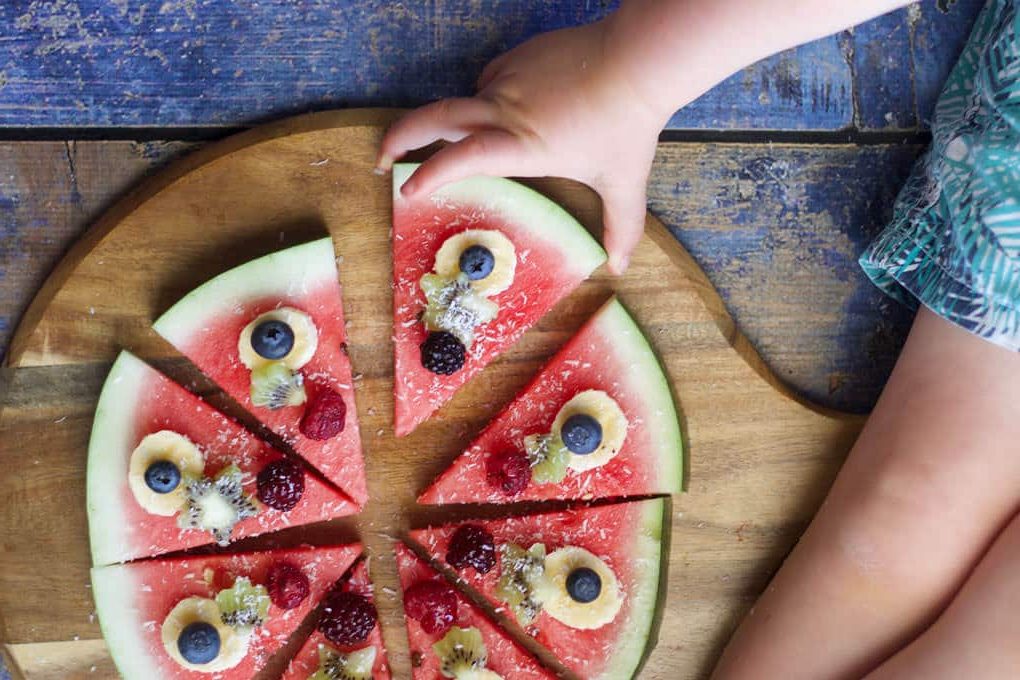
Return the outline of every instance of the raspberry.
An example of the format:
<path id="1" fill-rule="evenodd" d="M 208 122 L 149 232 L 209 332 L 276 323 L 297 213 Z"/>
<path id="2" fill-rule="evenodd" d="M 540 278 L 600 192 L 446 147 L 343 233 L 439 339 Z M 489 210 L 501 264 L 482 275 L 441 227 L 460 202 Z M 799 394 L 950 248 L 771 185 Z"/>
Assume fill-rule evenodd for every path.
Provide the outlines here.
<path id="1" fill-rule="evenodd" d="M 465 524 L 458 528 L 452 536 L 446 555 L 447 562 L 456 568 L 461 569 L 471 566 L 480 574 L 484 574 L 490 571 L 496 562 L 494 538 L 484 527 L 476 524 Z"/>
<path id="2" fill-rule="evenodd" d="M 278 562 L 271 566 L 267 575 L 266 585 L 272 603 L 284 610 L 294 609 L 302 603 L 308 596 L 310 592 L 309 580 L 298 567 L 288 562 Z"/>
<path id="3" fill-rule="evenodd" d="M 490 455 L 486 462 L 487 480 L 492 487 L 502 490 L 507 496 L 515 496 L 524 490 L 531 481 L 531 467 L 526 453 L 518 450 L 509 450 L 501 453 Z"/>
<path id="4" fill-rule="evenodd" d="M 457 615 L 457 597 L 451 586 L 435 581 L 420 581 L 406 590 L 404 597 L 404 604 L 407 615 L 418 622 L 427 634 L 436 635 L 444 633 L 451 628 Z"/>
<path id="5" fill-rule="evenodd" d="M 448 331 L 435 331 L 428 334 L 425 340 L 420 346 L 421 358 L 423 367 L 432 372 L 441 375 L 451 375 L 463 367 L 466 357 L 466 349 L 463 343 Z"/>
<path id="6" fill-rule="evenodd" d="M 281 458 L 268 464 L 257 475 L 257 494 L 260 501 L 266 505 L 280 511 L 288 511 L 297 505 L 304 492 L 304 471 L 301 466 L 285 458 Z"/>
<path id="7" fill-rule="evenodd" d="M 318 628 L 330 642 L 342 647 L 350 647 L 361 644 L 369 637 L 377 622 L 377 613 L 371 602 L 358 593 L 334 591 L 326 597 L 323 607 L 323 612 Z"/>
<path id="8" fill-rule="evenodd" d="M 327 440 L 341 433 L 344 429 L 347 407 L 341 395 L 327 387 L 320 386 L 316 388 L 314 393 L 306 407 L 300 425 L 300 431 L 305 437 L 315 440 Z"/>

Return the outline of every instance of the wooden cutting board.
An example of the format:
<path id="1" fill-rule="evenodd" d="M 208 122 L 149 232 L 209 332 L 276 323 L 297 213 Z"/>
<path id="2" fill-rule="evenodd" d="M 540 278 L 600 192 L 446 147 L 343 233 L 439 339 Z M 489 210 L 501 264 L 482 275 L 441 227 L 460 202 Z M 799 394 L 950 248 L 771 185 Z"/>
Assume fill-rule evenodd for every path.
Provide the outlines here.
<path id="1" fill-rule="evenodd" d="M 390 182 L 372 173 L 375 149 L 393 111 L 357 110 L 302 116 L 240 134 L 185 157 L 114 206 L 68 254 L 35 298 L 13 340 L 0 395 L 0 636 L 7 661 L 26 678 L 110 677 L 116 674 L 103 646 L 88 587 L 89 560 L 84 483 L 87 444 L 95 403 L 108 366 L 120 348 L 128 348 L 186 381 L 193 376 L 173 350 L 150 330 L 151 321 L 185 293 L 212 276 L 253 257 L 330 232 L 338 254 L 350 334 L 349 350 L 358 378 L 358 404 L 372 500 L 364 513 L 352 520 L 247 542 L 248 546 L 361 538 L 370 552 L 386 640 L 397 677 L 410 677 L 391 545 L 407 528 L 453 517 L 450 511 L 416 507 L 415 496 L 612 292 L 617 294 L 638 320 L 664 362 L 678 399 L 689 452 L 689 490 L 673 501 L 668 589 L 658 642 L 641 677 L 667 679 L 705 677 L 733 628 L 809 521 L 859 429 L 861 420 L 819 410 L 793 397 L 766 368 L 736 328 L 715 291 L 689 255 L 652 216 L 626 276 L 614 278 L 601 271 L 538 324 L 513 350 L 489 367 L 432 420 L 405 439 L 392 437 L 391 346 Z M 599 201 L 588 189 L 563 181 L 534 182 L 598 234 L 600 221 Z M 198 381 L 194 386 L 218 401 L 215 391 Z"/>

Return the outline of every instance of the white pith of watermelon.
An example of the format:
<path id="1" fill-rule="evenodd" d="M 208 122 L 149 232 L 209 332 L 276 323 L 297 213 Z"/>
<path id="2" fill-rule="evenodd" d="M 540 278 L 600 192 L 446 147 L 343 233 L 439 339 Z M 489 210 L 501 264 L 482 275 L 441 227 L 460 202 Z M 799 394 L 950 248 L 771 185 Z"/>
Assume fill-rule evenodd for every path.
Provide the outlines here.
<path id="1" fill-rule="evenodd" d="M 393 168 L 393 229 L 395 382 L 395 431 L 398 436 L 406 435 L 455 394 L 460 387 L 518 339 L 532 325 L 604 262 L 607 256 L 589 232 L 557 204 L 521 184 L 501 178 L 476 177 L 445 186 L 429 196 L 408 201 L 398 189 L 417 166 L 400 163 Z M 419 346 L 427 334 L 417 318 L 426 305 L 419 283 L 422 276 L 432 271 L 436 253 L 447 238 L 468 229 L 498 229 L 514 244 L 517 258 L 514 280 L 509 289 L 491 298 L 500 308 L 493 322 L 480 326 L 463 368 L 451 376 L 437 376 L 422 366 Z"/>
<path id="2" fill-rule="evenodd" d="M 624 595 L 622 608 L 613 621 L 598 629 L 582 630 L 569 627 L 542 611 L 530 628 L 537 641 L 553 653 L 565 666 L 585 679 L 615 680 L 633 677 L 649 645 L 659 597 L 663 526 L 667 509 L 663 499 L 648 500 L 496 520 L 469 522 L 485 527 L 494 537 L 498 555 L 500 545 L 513 541 L 526 549 L 535 543 L 544 543 L 548 554 L 567 545 L 584 548 L 606 562 L 616 575 Z M 450 540 L 459 524 L 412 531 L 409 535 L 436 560 L 444 563 Z M 495 595 L 501 569 L 498 564 L 485 575 L 478 574 L 473 568 L 453 569 L 462 580 L 497 607 L 507 606 Z"/>
<path id="3" fill-rule="evenodd" d="M 640 329 L 616 298 L 610 299 L 548 363 L 531 382 L 418 499 L 422 504 L 474 503 L 504 503 L 528 500 L 612 498 L 679 493 L 682 487 L 683 447 L 677 414 L 670 387 L 659 362 Z M 604 466 L 581 472 L 569 470 L 564 480 L 557 484 L 530 483 L 520 494 L 510 497 L 486 480 L 486 458 L 510 449 L 522 450 L 525 435 L 548 433 L 561 406 L 577 393 L 589 389 L 603 390 L 618 402 L 628 421 L 627 436 L 618 454 Z"/>
<path id="4" fill-rule="evenodd" d="M 487 649 L 488 659 L 487 668 L 499 674 L 506 680 L 533 680 L 537 678 L 555 679 L 556 675 L 541 665 L 538 660 L 515 641 L 461 594 L 457 592 L 458 612 L 454 625 L 465 628 L 474 627 L 480 631 Z M 412 677 L 416 680 L 434 680 L 441 677 L 439 660 L 431 646 L 442 639 L 445 634 L 433 635 L 425 632 L 416 620 L 410 618 L 404 613 L 411 655 L 420 659 L 420 664 L 412 666 Z M 427 580 L 446 583 L 445 578 L 401 543 L 396 545 L 396 556 L 402 590 L 405 594 L 410 587 L 419 582 Z"/>
<path id="5" fill-rule="evenodd" d="M 327 237 L 261 257 L 223 273 L 190 292 L 155 322 L 154 329 L 186 356 L 235 400 L 292 446 L 296 452 L 362 506 L 368 499 L 350 362 L 344 350 L 346 333 L 337 268 L 331 239 Z M 347 406 L 345 429 L 338 436 L 324 441 L 311 440 L 300 433 L 299 426 L 305 405 L 275 409 L 253 406 L 250 397 L 250 372 L 240 360 L 237 346 L 239 336 L 246 325 L 262 313 L 283 306 L 295 307 L 311 317 L 318 330 L 318 346 L 312 359 L 301 370 L 310 394 L 316 384 L 329 385 L 342 396 Z"/>
<path id="6" fill-rule="evenodd" d="M 165 429 L 187 436 L 201 450 L 206 462 L 205 475 L 212 476 L 233 462 L 242 469 L 245 491 L 256 496 L 256 475 L 267 464 L 284 456 L 219 412 L 130 353 L 122 352 L 112 367 L 99 398 L 90 441 L 87 469 L 87 509 L 93 564 L 97 566 L 161 554 L 212 543 L 212 533 L 199 529 L 180 530 L 176 517 L 149 514 L 134 497 L 127 481 L 132 451 L 146 435 Z M 262 505 L 257 516 L 240 521 L 230 536 L 234 539 L 357 513 L 359 506 L 309 473 L 305 475 L 305 492 L 295 507 L 285 513 Z"/>
<path id="7" fill-rule="evenodd" d="M 376 656 L 372 676 L 374 680 L 389 680 L 391 676 L 380 626 L 378 622 L 372 632 L 364 643 L 348 650 L 339 647 L 328 641 L 324 635 L 317 630 L 313 631 L 289 665 L 281 680 L 305 680 L 319 668 L 319 645 L 327 645 L 341 652 L 353 651 L 371 646 L 376 648 Z M 350 576 L 342 586 L 342 591 L 358 593 L 374 603 L 374 589 L 369 574 L 367 560 L 362 560 L 354 568 Z"/>
<path id="8" fill-rule="evenodd" d="M 348 569 L 361 552 L 361 545 L 352 545 L 324 548 L 300 548 L 241 554 L 168 558 L 94 568 L 92 572 L 92 588 L 98 617 L 106 643 L 121 675 L 126 680 L 155 680 L 166 678 L 185 680 L 250 680 L 288 639 L 322 597 Z M 310 595 L 297 607 L 288 611 L 271 604 L 266 622 L 253 634 L 246 657 L 234 668 L 213 674 L 190 671 L 179 666 L 166 652 L 161 639 L 162 624 L 167 615 L 179 601 L 191 596 L 214 598 L 217 591 L 230 587 L 236 577 L 247 576 L 253 584 L 265 584 L 266 571 L 277 561 L 287 561 L 300 568 L 310 580 Z M 212 584 L 206 581 L 207 570 L 212 570 Z"/>

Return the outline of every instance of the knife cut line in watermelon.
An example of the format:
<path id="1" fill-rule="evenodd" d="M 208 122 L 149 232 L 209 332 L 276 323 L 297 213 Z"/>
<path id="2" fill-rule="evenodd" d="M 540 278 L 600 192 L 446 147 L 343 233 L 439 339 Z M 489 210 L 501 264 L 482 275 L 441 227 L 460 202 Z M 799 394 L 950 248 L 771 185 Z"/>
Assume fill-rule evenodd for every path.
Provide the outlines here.
<path id="1" fill-rule="evenodd" d="M 623 596 L 622 607 L 611 622 L 594 629 L 578 629 L 562 622 L 542 610 L 527 630 L 566 667 L 583 678 L 605 680 L 633 677 L 654 642 L 657 614 L 661 605 L 662 559 L 668 559 L 663 532 L 668 525 L 669 505 L 665 498 L 492 520 L 479 520 L 410 531 L 410 539 L 434 560 L 456 575 L 460 581 L 498 610 L 506 611 L 513 629 L 522 630 L 497 592 L 502 567 L 501 546 L 512 543 L 526 549 L 537 543 L 543 543 L 547 554 L 564 547 L 583 548 L 604 561 L 615 574 Z M 467 524 L 481 527 L 493 537 L 497 558 L 495 566 L 483 574 L 472 567 L 456 568 L 447 561 L 451 540 L 459 527 Z"/>
<path id="2" fill-rule="evenodd" d="M 216 276 L 186 295 L 155 322 L 153 328 L 246 410 L 284 440 L 292 449 L 360 505 L 368 499 L 351 366 L 345 351 L 346 334 L 341 293 L 332 240 L 328 237 L 263 256 Z M 311 439 L 302 433 L 300 423 L 308 405 L 288 406 L 275 409 L 253 405 L 251 395 L 251 372 L 241 361 L 237 343 L 245 327 L 262 313 L 286 307 L 294 308 L 310 316 L 319 334 L 315 353 L 301 371 L 306 385 L 327 387 L 340 394 L 346 406 L 346 423 L 341 433 L 325 440 Z"/>
<path id="3" fill-rule="evenodd" d="M 559 205 L 535 191 L 508 179 L 479 176 L 447 185 L 430 196 L 408 200 L 398 189 L 417 166 L 397 163 L 393 170 L 393 224 L 395 385 L 395 431 L 398 436 L 406 435 L 447 401 L 472 377 L 519 339 L 534 324 L 606 260 L 606 254 L 588 231 Z M 420 347 L 427 335 L 419 319 L 427 301 L 420 285 L 423 276 L 433 271 L 437 252 L 448 238 L 468 230 L 497 230 L 512 242 L 517 260 L 511 287 L 490 299 L 499 307 L 495 319 L 479 327 L 462 368 L 451 375 L 436 375 L 423 367 Z"/>
<path id="4" fill-rule="evenodd" d="M 128 483 L 129 463 L 133 451 L 146 436 L 163 430 L 180 434 L 197 446 L 204 459 L 204 474 L 210 477 L 232 463 L 241 469 L 244 491 L 255 498 L 255 476 L 268 464 L 285 457 L 198 397 L 125 350 L 115 361 L 107 377 L 98 402 L 90 440 L 86 475 L 88 523 L 93 562 L 96 566 L 174 552 L 211 543 L 215 540 L 207 530 L 179 528 L 177 517 L 149 513 L 138 503 Z M 304 491 L 294 507 L 284 512 L 262 505 L 255 516 L 241 521 L 232 530 L 231 540 L 358 513 L 359 509 L 348 497 L 318 479 L 311 470 L 304 471 Z"/>
<path id="5" fill-rule="evenodd" d="M 510 404 L 506 406 L 453 463 L 418 497 L 421 504 L 502 503 L 547 500 L 617 498 L 668 495 L 681 492 L 683 472 L 683 442 L 670 384 L 650 344 L 623 305 L 614 296 L 565 344 Z M 512 496 L 489 481 L 489 459 L 508 451 L 524 451 L 524 437 L 549 432 L 562 406 L 577 394 L 587 390 L 602 390 L 617 402 L 627 420 L 627 433 L 617 454 L 602 466 L 583 471 L 569 470 L 561 482 L 541 484 L 534 481 Z"/>
<path id="6" fill-rule="evenodd" d="M 362 550 L 360 543 L 342 546 L 275 550 L 227 555 L 184 556 L 93 568 L 91 574 L 97 616 L 110 653 L 124 680 L 149 680 L 172 677 L 184 680 L 198 680 L 216 677 L 222 680 L 250 680 L 288 640 L 320 600 L 348 570 Z M 309 595 L 296 607 L 286 611 L 271 603 L 265 622 L 251 634 L 246 654 L 236 666 L 211 674 L 185 669 L 168 655 L 162 640 L 162 627 L 165 620 L 178 603 L 190 597 L 215 598 L 218 592 L 231 586 L 238 577 L 248 578 L 252 584 L 265 585 L 268 570 L 278 562 L 287 562 L 302 571 L 309 583 Z"/>

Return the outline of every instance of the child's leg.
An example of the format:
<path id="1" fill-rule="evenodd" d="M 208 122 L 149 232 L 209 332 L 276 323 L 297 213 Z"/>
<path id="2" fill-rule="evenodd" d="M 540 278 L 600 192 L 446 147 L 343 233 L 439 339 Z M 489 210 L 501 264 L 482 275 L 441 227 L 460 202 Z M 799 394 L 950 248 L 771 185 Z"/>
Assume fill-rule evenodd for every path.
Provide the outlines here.
<path id="1" fill-rule="evenodd" d="M 1020 356 L 971 335 L 928 311 L 922 309 L 882 397 L 814 521 L 731 642 L 716 671 L 717 679 L 750 678 L 859 678 L 912 639 L 937 616 L 1016 508 L 1020 475 Z"/>
<path id="2" fill-rule="evenodd" d="M 1017 515 L 979 564 L 951 605 L 923 635 L 869 676 L 869 680 L 886 680 L 923 678 L 927 680 L 957 679 L 964 680 L 1013 680 L 1020 677 L 1020 515 Z"/>

